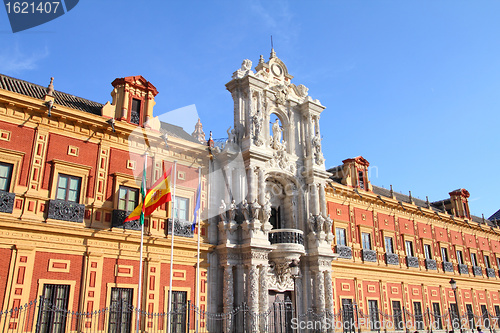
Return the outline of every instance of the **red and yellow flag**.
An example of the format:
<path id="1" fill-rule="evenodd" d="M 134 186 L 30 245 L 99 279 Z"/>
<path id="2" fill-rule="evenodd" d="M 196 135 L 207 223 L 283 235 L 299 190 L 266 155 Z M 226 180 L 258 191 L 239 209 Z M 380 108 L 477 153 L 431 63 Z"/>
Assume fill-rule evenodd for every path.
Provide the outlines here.
<path id="1" fill-rule="evenodd" d="M 171 180 L 171 173 L 172 167 L 168 171 L 163 174 L 145 195 L 144 216 L 148 216 L 152 214 L 154 210 L 163 204 L 167 202 L 171 201 L 171 190 L 170 186 Z M 134 210 L 125 220 L 125 222 L 136 220 L 140 218 L 141 213 L 143 210 L 143 203 L 141 202 Z"/>

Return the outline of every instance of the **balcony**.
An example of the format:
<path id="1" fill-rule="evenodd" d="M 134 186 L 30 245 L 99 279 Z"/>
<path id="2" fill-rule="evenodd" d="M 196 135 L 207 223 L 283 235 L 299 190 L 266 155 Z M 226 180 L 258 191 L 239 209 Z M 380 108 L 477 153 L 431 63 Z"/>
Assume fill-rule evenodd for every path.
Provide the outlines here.
<path id="1" fill-rule="evenodd" d="M 477 266 L 473 266 L 473 272 L 475 276 L 482 276 L 483 274 L 482 275 L 482 271 L 481 267 Z"/>
<path id="2" fill-rule="evenodd" d="M 437 270 L 437 265 L 436 260 L 430 259 L 425 259 L 425 265 L 427 270 Z"/>
<path id="3" fill-rule="evenodd" d="M 444 262 L 442 263 L 443 269 L 443 271 L 448 272 L 454 272 L 453 264 L 450 262 Z"/>
<path id="4" fill-rule="evenodd" d="M 494 278 L 496 277 L 495 270 L 491 268 L 486 268 L 486 275 L 490 278 Z"/>
<path id="5" fill-rule="evenodd" d="M 417 268 L 419 267 L 419 261 L 417 257 L 411 256 L 406 256 L 406 262 L 408 267 L 412 267 Z"/>
<path id="6" fill-rule="evenodd" d="M 376 262 L 377 260 L 377 258 L 376 251 L 368 249 L 363 249 L 362 252 L 363 261 L 372 262 Z"/>
<path id="7" fill-rule="evenodd" d="M 3 191 L 0 191 L 0 212 L 7 213 L 12 213 L 14 203 L 15 195 L 16 194 Z"/>
<path id="8" fill-rule="evenodd" d="M 347 259 L 351 259 L 352 257 L 352 251 L 351 247 L 347 246 L 337 245 L 336 248 L 336 252 L 339 256 L 339 258 Z"/>
<path id="9" fill-rule="evenodd" d="M 175 219 L 174 228 L 174 236 L 186 237 L 193 238 L 194 236 L 192 228 L 192 222 L 183 220 Z M 172 219 L 170 218 L 166 221 L 168 221 L 168 234 L 171 234 L 172 226 Z"/>
<path id="10" fill-rule="evenodd" d="M 286 243 L 291 244 L 297 244 L 304 245 L 304 239 L 302 230 L 292 229 L 276 229 L 269 232 L 269 242 L 272 244 L 282 244 Z"/>
<path id="11" fill-rule="evenodd" d="M 140 220 L 130 221 L 124 223 L 124 221 L 131 212 L 130 211 L 118 210 L 113 210 L 112 217 L 112 227 L 122 227 L 123 229 L 134 230 L 141 230 Z"/>
<path id="12" fill-rule="evenodd" d="M 82 223 L 84 219 L 84 214 L 85 208 L 83 204 L 61 200 L 54 199 L 49 201 L 48 212 L 47 217 L 50 219 L 62 220 L 65 221 Z"/>
<path id="13" fill-rule="evenodd" d="M 399 265 L 399 258 L 398 254 L 392 253 L 386 253 L 385 256 L 386 264 L 391 265 Z"/>
<path id="14" fill-rule="evenodd" d="M 468 274 L 469 274 L 468 266 L 465 264 L 458 264 L 458 269 L 459 273 L 463 275 Z"/>

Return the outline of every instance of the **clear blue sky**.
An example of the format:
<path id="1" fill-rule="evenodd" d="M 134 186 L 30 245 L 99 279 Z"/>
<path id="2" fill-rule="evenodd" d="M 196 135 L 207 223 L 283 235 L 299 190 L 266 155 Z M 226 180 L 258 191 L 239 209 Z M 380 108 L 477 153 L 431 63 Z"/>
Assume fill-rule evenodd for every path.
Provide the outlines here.
<path id="1" fill-rule="evenodd" d="M 72 11 L 44 25 L 12 35 L 5 10 L 0 8 L 0 72 L 45 86 L 53 75 L 56 89 L 103 103 L 109 100 L 114 78 L 141 74 L 159 89 L 155 110 L 157 114 L 195 104 L 207 134 L 212 129 L 215 138 L 224 137 L 232 121 L 232 100 L 224 85 L 246 57 L 257 63 L 260 53 L 269 58 L 271 34 L 277 54 L 295 77 L 292 82 L 307 86 L 312 97 L 320 100 L 327 107 L 320 121 L 327 167 L 338 165 L 343 159 L 363 155 L 372 165 L 371 182 L 387 188 L 392 184 L 395 190 L 425 199 L 427 194 L 432 202 L 449 197 L 448 192 L 464 187 L 471 193 L 470 206 L 472 214 L 489 216 L 500 208 L 499 146 L 500 66 L 500 1 L 352 1 L 170 1 L 82 0 Z"/>

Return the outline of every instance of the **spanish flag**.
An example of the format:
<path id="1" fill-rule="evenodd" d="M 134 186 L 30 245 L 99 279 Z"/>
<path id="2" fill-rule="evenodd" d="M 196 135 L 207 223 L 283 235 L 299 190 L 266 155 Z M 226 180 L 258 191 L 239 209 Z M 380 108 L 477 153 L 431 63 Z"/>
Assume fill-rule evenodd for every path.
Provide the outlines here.
<path id="1" fill-rule="evenodd" d="M 172 167 L 168 171 L 163 174 L 146 194 L 143 202 L 145 203 L 144 210 L 142 201 L 126 219 L 125 219 L 124 223 L 130 221 L 140 219 L 141 212 L 144 212 L 144 216 L 148 216 L 152 214 L 154 210 L 163 204 L 167 202 L 171 201 L 171 190 L 170 186 L 171 178 L 171 173 Z"/>

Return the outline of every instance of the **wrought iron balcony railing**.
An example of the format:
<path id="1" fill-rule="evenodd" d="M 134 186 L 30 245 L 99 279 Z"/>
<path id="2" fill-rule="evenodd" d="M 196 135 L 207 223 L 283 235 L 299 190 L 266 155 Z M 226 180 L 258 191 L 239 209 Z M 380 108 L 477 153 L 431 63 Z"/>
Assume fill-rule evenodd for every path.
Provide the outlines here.
<path id="1" fill-rule="evenodd" d="M 465 264 L 458 264 L 458 269 L 459 273 L 463 275 L 468 274 L 469 274 L 469 270 L 467 265 Z"/>
<path id="2" fill-rule="evenodd" d="M 131 212 L 130 211 L 120 210 L 114 209 L 112 215 L 112 226 L 113 228 L 118 227 L 120 227 L 124 229 L 133 230 L 141 230 L 141 226 L 139 220 L 131 221 L 124 223 L 124 221 Z"/>
<path id="3" fill-rule="evenodd" d="M 15 195 L 16 194 L 3 191 L 0 191 L 0 212 L 7 213 L 12 213 L 14 204 Z"/>
<path id="4" fill-rule="evenodd" d="M 482 271 L 481 267 L 477 266 L 473 266 L 473 272 L 475 276 L 482 276 L 483 274 L 482 275 Z"/>
<path id="5" fill-rule="evenodd" d="M 194 234 L 193 230 L 192 229 L 192 222 L 187 221 L 183 220 L 175 219 L 174 228 L 174 236 L 178 236 L 185 237 L 193 238 Z M 168 220 L 168 234 L 171 234 L 172 219 L 170 217 Z"/>
<path id="6" fill-rule="evenodd" d="M 362 252 L 363 261 L 371 262 L 375 262 L 377 261 L 377 257 L 376 252 L 377 251 L 368 249 L 363 249 Z"/>
<path id="7" fill-rule="evenodd" d="M 436 260 L 432 259 L 425 259 L 425 265 L 427 270 L 437 270 L 437 265 Z"/>
<path id="8" fill-rule="evenodd" d="M 495 278 L 496 277 L 495 270 L 491 268 L 486 268 L 486 275 L 491 278 Z"/>
<path id="9" fill-rule="evenodd" d="M 304 245 L 304 239 L 302 230 L 294 229 L 274 229 L 269 232 L 269 240 L 271 244 L 297 244 Z"/>
<path id="10" fill-rule="evenodd" d="M 411 256 L 406 256 L 406 262 L 408 267 L 414 267 L 418 268 L 419 266 L 419 261 L 417 257 Z"/>
<path id="11" fill-rule="evenodd" d="M 385 256 L 386 263 L 390 265 L 399 265 L 399 258 L 398 254 L 392 253 L 386 253 Z"/>
<path id="12" fill-rule="evenodd" d="M 47 218 L 53 219 L 73 222 L 77 222 L 81 223 L 84 219 L 84 214 L 85 208 L 83 204 L 61 200 L 54 199 L 49 201 L 48 211 Z"/>
<path id="13" fill-rule="evenodd" d="M 452 272 L 454 271 L 453 264 L 450 262 L 444 262 L 442 263 L 443 269 L 446 272 Z"/>
<path id="14" fill-rule="evenodd" d="M 339 258 L 350 259 L 352 258 L 352 251 L 351 247 L 347 246 L 337 245 L 336 248 L 336 252 L 339 256 Z"/>

